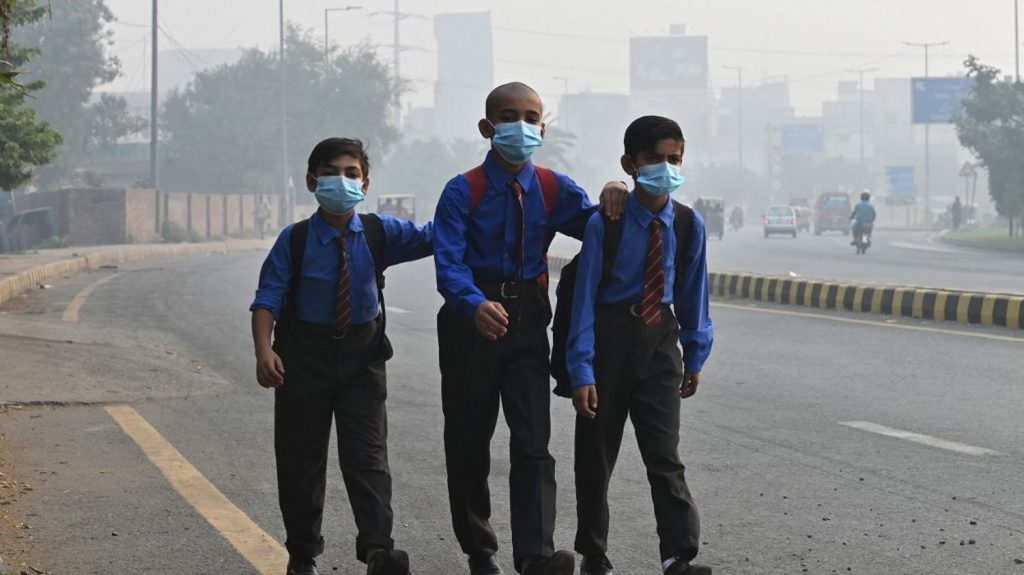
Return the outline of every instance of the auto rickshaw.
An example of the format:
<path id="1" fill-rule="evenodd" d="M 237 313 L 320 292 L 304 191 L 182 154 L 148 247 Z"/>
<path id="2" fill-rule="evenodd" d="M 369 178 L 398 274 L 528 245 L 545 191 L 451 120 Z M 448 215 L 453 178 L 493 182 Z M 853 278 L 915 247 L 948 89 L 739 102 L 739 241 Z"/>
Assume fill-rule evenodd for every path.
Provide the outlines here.
<path id="1" fill-rule="evenodd" d="M 704 220 L 707 236 L 715 236 L 720 240 L 724 238 L 725 224 L 725 206 L 723 198 L 713 197 L 702 197 L 697 200 L 694 207 L 701 215 Z"/>
<path id="2" fill-rule="evenodd" d="M 415 221 L 415 196 L 411 195 L 383 195 L 378 197 L 377 213 L 381 215 L 388 215 L 406 220 Z"/>

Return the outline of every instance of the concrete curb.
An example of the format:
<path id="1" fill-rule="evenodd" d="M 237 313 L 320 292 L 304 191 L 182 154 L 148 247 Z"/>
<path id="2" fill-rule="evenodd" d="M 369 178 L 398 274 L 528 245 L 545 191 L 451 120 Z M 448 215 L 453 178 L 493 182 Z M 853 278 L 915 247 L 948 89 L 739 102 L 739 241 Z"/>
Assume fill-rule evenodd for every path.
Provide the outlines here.
<path id="1" fill-rule="evenodd" d="M 737 273 L 709 273 L 712 297 L 736 297 L 789 305 L 796 305 L 821 309 L 843 310 L 938 321 L 955 321 L 959 323 L 1006 327 L 1012 329 L 1024 329 L 1024 296 L 953 291 L 908 287 L 858 285 L 834 282 L 774 277 Z"/>
<path id="2" fill-rule="evenodd" d="M 245 243 L 223 242 L 215 242 L 196 244 L 147 244 L 135 246 L 125 246 L 114 249 L 97 251 L 73 258 L 36 266 L 4 278 L 0 279 L 0 305 L 27 291 L 35 288 L 40 284 L 51 282 L 63 277 L 106 266 L 121 264 L 159 257 L 178 257 L 194 255 L 262 250 L 261 245 L 254 241 Z"/>
<path id="3" fill-rule="evenodd" d="M 982 250 L 994 251 L 1024 255 L 1024 243 L 1017 245 L 1009 244 L 1004 242 L 985 240 L 971 240 L 947 237 L 949 236 L 945 234 L 941 234 L 939 238 L 941 242 L 954 246 Z"/>

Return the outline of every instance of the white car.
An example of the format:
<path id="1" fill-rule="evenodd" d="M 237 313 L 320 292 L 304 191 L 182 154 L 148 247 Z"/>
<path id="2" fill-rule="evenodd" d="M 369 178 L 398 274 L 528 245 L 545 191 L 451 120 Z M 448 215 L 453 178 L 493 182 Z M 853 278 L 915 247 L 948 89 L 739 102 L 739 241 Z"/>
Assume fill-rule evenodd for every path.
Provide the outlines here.
<path id="1" fill-rule="evenodd" d="M 798 231 L 798 222 L 797 215 L 793 207 L 786 205 L 770 206 L 765 212 L 763 217 L 764 233 L 764 237 L 767 238 L 773 234 L 784 234 L 796 238 Z"/>

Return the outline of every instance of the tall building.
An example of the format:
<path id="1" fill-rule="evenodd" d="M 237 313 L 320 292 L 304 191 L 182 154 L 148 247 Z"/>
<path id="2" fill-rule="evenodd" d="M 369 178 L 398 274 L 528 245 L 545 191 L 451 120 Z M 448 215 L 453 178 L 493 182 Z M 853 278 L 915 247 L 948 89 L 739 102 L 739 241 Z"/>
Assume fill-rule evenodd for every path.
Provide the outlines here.
<path id="1" fill-rule="evenodd" d="M 490 12 L 441 14 L 434 17 L 434 27 L 437 49 L 437 80 L 435 84 L 433 135 L 443 140 L 468 139 L 480 138 L 476 128 L 476 120 L 483 116 L 485 98 L 494 86 L 493 43 Z"/>
<path id="2" fill-rule="evenodd" d="M 790 99 L 790 88 L 788 82 L 765 80 L 760 86 L 739 88 L 735 86 L 721 89 L 716 117 L 715 132 L 714 162 L 723 165 L 735 165 L 739 163 L 740 138 L 742 137 L 743 165 L 745 169 L 768 177 L 773 169 L 773 148 L 781 144 L 781 129 L 794 121 L 795 112 Z"/>

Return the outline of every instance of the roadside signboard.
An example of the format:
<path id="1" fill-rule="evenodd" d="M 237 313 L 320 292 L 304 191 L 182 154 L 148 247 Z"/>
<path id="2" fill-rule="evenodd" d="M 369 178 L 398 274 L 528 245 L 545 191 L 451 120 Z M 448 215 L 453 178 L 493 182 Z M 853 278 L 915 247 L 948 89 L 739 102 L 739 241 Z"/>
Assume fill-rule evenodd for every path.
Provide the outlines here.
<path id="1" fill-rule="evenodd" d="M 888 186 L 889 195 L 886 198 L 886 205 L 909 205 L 915 202 L 916 189 L 915 188 L 915 175 L 913 166 L 887 166 L 885 170 Z"/>
<path id="2" fill-rule="evenodd" d="M 974 84 L 974 80 L 967 78 L 952 78 L 912 78 L 911 82 L 912 90 L 913 124 L 949 124 L 958 111 L 963 100 L 970 97 Z"/>
<path id="3" fill-rule="evenodd" d="M 785 154 L 798 154 L 819 153 L 824 151 L 824 130 L 822 124 L 814 123 L 802 123 L 798 124 L 783 124 L 782 129 L 782 149 Z"/>

